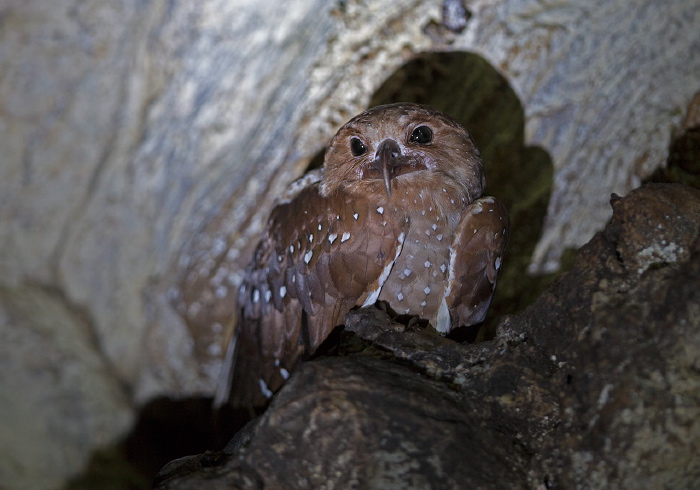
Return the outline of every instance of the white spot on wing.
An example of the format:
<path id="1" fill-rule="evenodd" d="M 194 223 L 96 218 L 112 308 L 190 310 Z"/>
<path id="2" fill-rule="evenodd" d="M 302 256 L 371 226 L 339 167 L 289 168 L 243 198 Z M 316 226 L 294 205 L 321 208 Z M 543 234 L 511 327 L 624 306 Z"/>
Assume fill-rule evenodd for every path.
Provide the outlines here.
<path id="1" fill-rule="evenodd" d="M 430 287 L 426 286 L 423 291 L 427 296 L 431 291 Z"/>
<path id="2" fill-rule="evenodd" d="M 261 392 L 267 399 L 272 398 L 273 394 L 271 390 L 270 391 L 267 385 L 263 379 L 259 379 L 258 381 Z"/>
<path id="3" fill-rule="evenodd" d="M 272 296 L 272 294 L 270 290 L 266 290 L 264 295 L 265 301 L 269 303 L 270 300 Z"/>
<path id="4" fill-rule="evenodd" d="M 447 298 L 450 295 L 451 291 L 452 284 L 454 280 L 455 276 L 455 272 L 456 252 L 452 247 L 449 247 L 449 272 L 446 284 L 444 291 L 443 298 Z"/>
<path id="5" fill-rule="evenodd" d="M 314 238 L 314 235 L 313 234 L 309 234 L 309 243 L 312 243 Z"/>
<path id="6" fill-rule="evenodd" d="M 292 245 L 290 245 L 289 249 L 292 254 L 294 253 L 294 246 Z"/>
<path id="7" fill-rule="evenodd" d="M 403 274 L 407 277 L 409 277 L 411 275 L 412 271 L 410 269 L 406 268 L 403 270 Z"/>
<path id="8" fill-rule="evenodd" d="M 404 296 L 400 291 L 397 296 L 398 301 L 402 301 L 404 298 Z"/>
<path id="9" fill-rule="evenodd" d="M 385 266 L 378 280 L 378 284 L 377 289 L 371 292 L 367 297 L 361 307 L 371 306 L 375 303 L 381 292 L 382 288 L 402 250 L 405 237 L 405 233 L 401 233 L 398 238 L 398 244 L 396 250 L 395 256 L 392 261 Z"/>
<path id="10" fill-rule="evenodd" d="M 337 239 L 338 235 L 335 233 L 333 233 L 328 236 L 328 239 L 331 244 Z"/>
<path id="11" fill-rule="evenodd" d="M 286 380 L 288 379 L 290 374 L 289 373 L 285 368 L 280 368 L 280 374 L 284 380 Z"/>
<path id="12" fill-rule="evenodd" d="M 432 265 L 430 261 L 425 261 L 424 266 L 425 268 L 429 268 Z"/>
<path id="13" fill-rule="evenodd" d="M 378 208 L 377 206 L 377 211 L 379 214 L 383 214 L 384 210 L 385 209 L 381 206 L 379 206 Z"/>
<path id="14" fill-rule="evenodd" d="M 255 289 L 253 292 L 253 301 L 254 303 L 258 303 L 260 299 L 260 294 L 259 290 Z"/>
<path id="15" fill-rule="evenodd" d="M 451 323 L 450 318 L 449 309 L 447 305 L 446 299 L 443 297 L 437 313 L 436 323 L 435 327 L 438 332 L 444 334 L 450 331 Z"/>
<path id="16" fill-rule="evenodd" d="M 283 298 L 286 296 L 286 291 L 287 293 L 286 286 L 282 285 L 284 286 L 281 286 L 279 291 L 280 293 L 280 297 Z"/>
<path id="17" fill-rule="evenodd" d="M 349 240 L 350 236 L 350 233 L 348 232 L 344 232 L 341 238 L 341 243 L 346 241 Z"/>
<path id="18" fill-rule="evenodd" d="M 497 257 L 495 261 L 495 269 L 498 270 L 500 269 L 501 265 L 501 258 L 499 257 Z"/>
<path id="19" fill-rule="evenodd" d="M 304 261 L 307 265 L 310 262 L 313 256 L 313 251 L 308 251 L 304 256 Z"/>
<path id="20" fill-rule="evenodd" d="M 356 221 L 357 219 L 358 221 L 359 215 L 358 213 L 354 213 L 353 216 L 353 217 Z"/>

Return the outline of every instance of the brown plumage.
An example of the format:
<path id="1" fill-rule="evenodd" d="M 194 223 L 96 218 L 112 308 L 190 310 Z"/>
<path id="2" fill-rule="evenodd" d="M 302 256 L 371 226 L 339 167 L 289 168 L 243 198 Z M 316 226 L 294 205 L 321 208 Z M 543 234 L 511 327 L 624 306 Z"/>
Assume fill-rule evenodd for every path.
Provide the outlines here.
<path id="1" fill-rule="evenodd" d="M 506 208 L 493 197 L 480 197 L 484 187 L 483 165 L 470 135 L 451 118 L 431 108 L 414 104 L 402 103 L 375 107 L 357 116 L 338 131 L 326 152 L 324 166 L 294 183 L 276 205 L 248 268 L 239 291 L 240 316 L 237 329 L 227 353 L 226 375 L 216 399 L 220 403 L 231 395 L 234 406 L 265 406 L 300 361 L 314 352 L 351 308 L 385 300 L 396 313 L 416 315 L 426 319 L 443 335 L 456 327 L 482 322 L 491 300 L 506 243 L 509 224 Z"/>

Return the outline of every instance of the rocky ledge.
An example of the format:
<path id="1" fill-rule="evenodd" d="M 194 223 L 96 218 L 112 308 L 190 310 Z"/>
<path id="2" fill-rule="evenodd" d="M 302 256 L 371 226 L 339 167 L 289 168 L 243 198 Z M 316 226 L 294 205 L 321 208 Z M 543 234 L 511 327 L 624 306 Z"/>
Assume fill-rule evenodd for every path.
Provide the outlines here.
<path id="1" fill-rule="evenodd" d="M 344 340 L 334 354 L 308 362 L 298 368 L 267 411 L 238 434 L 225 451 L 180 459 L 163 468 L 155 483 L 156 489 L 225 488 L 638 488 L 700 488 L 700 332 L 700 190 L 679 185 L 657 184 L 639 188 L 623 198 L 612 197 L 613 216 L 605 229 L 579 250 L 573 266 L 521 315 L 502 317 L 495 340 L 474 344 L 462 344 L 434 335 L 418 326 L 404 327 L 379 309 L 358 310 L 347 316 Z"/>

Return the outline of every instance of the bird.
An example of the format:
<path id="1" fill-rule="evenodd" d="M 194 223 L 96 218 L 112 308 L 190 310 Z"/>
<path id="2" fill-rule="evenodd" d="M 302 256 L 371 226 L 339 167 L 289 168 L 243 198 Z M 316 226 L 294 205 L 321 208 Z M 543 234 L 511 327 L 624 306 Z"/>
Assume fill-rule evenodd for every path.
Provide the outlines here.
<path id="1" fill-rule="evenodd" d="M 471 136 L 455 119 L 431 107 L 407 102 L 377 106 L 360 113 L 340 128 L 326 149 L 323 166 L 294 181 L 277 201 L 248 266 L 238 292 L 239 320 L 226 352 L 222 377 L 215 398 L 215 407 L 228 402 L 238 408 L 264 408 L 297 365 L 313 353 L 354 307 L 368 307 L 381 300 L 398 314 L 424 318 L 434 330 L 443 335 L 460 326 L 469 326 L 483 321 L 492 298 L 510 232 L 507 208 L 495 197 L 482 197 L 485 185 L 483 162 Z"/>

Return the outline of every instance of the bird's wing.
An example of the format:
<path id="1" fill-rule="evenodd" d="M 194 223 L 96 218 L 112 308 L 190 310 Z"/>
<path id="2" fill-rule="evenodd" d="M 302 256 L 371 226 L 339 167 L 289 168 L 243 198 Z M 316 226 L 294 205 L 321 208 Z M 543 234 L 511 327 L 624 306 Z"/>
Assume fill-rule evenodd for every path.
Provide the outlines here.
<path id="1" fill-rule="evenodd" d="M 467 207 L 458 225 L 452 242 L 448 290 L 445 300 L 450 313 L 452 327 L 472 325 L 483 321 L 491 301 L 506 247 L 509 231 L 509 218 L 505 206 L 494 197 L 484 197 L 475 201 Z"/>
<path id="2" fill-rule="evenodd" d="M 354 306 L 377 298 L 372 293 L 378 290 L 401 249 L 407 220 L 386 219 L 382 208 L 377 208 L 364 199 L 348 199 L 341 195 L 328 198 L 319 195 L 318 184 L 312 184 L 297 192 L 293 199 L 281 202 L 273 211 L 270 220 L 246 272 L 238 297 L 240 314 L 234 355 L 232 389 L 234 406 L 265 406 L 271 394 L 279 389 L 291 371 L 303 357 L 312 354 L 338 324 L 343 322 L 345 314 Z"/>

